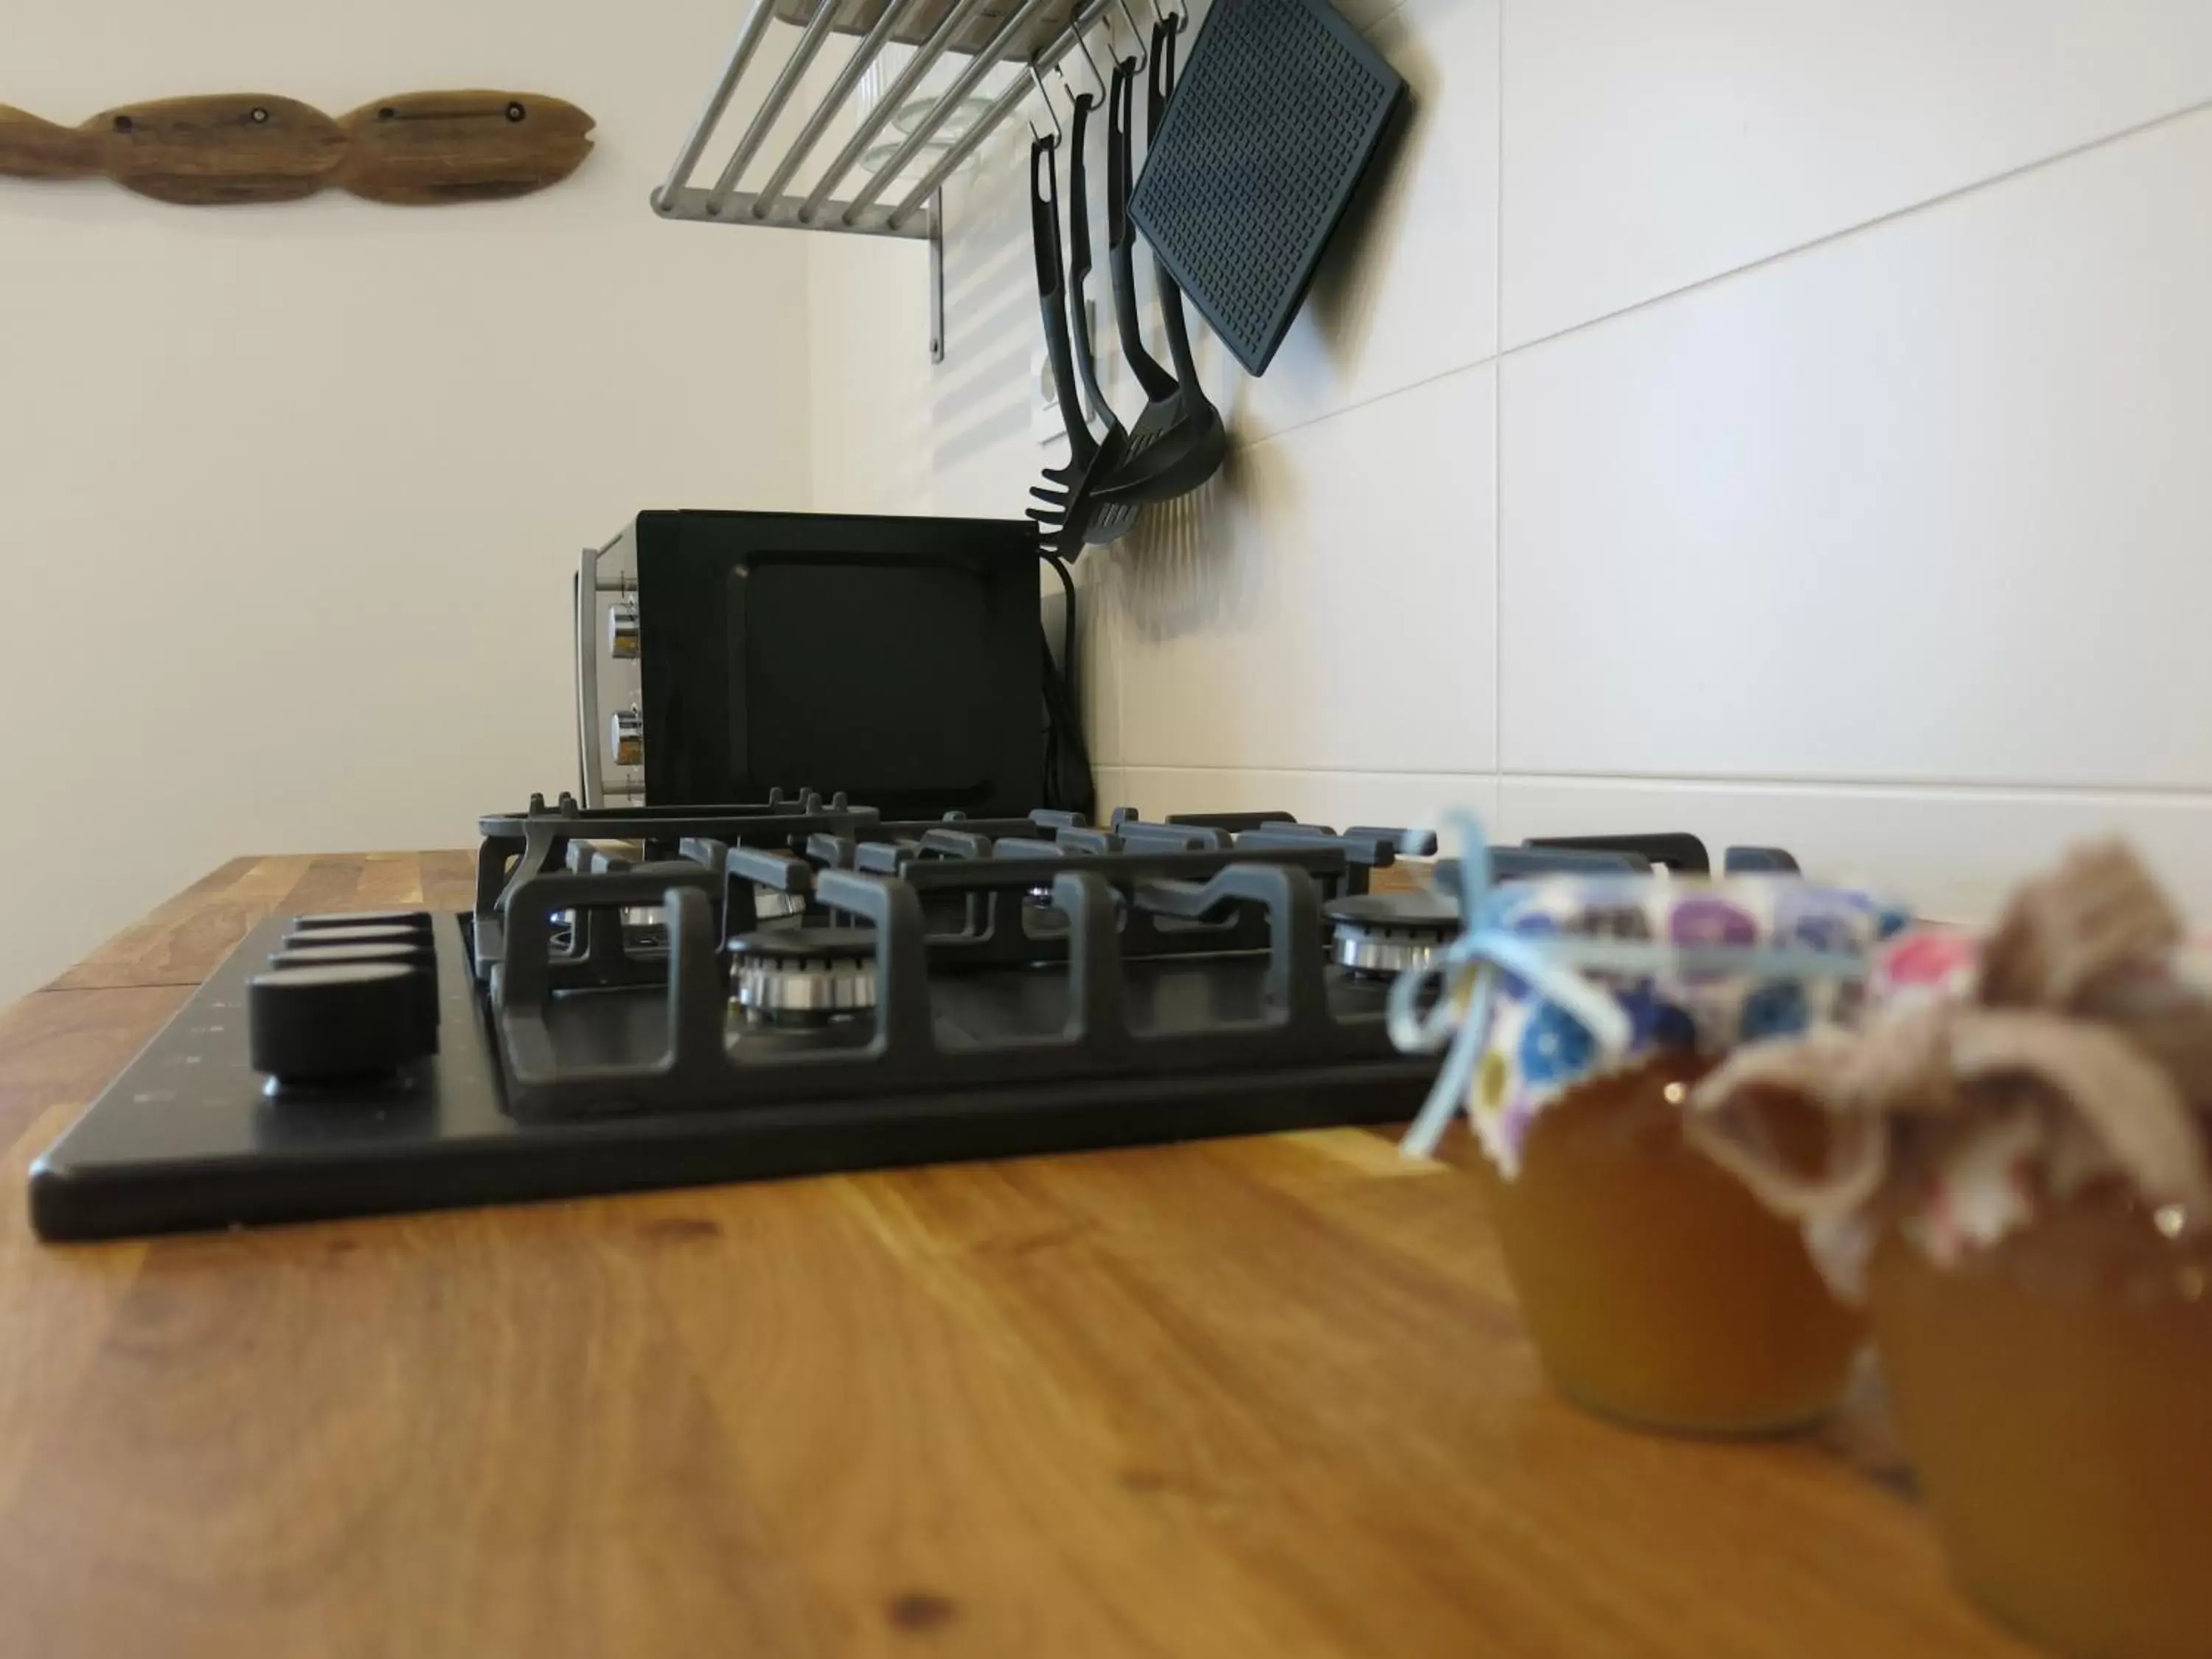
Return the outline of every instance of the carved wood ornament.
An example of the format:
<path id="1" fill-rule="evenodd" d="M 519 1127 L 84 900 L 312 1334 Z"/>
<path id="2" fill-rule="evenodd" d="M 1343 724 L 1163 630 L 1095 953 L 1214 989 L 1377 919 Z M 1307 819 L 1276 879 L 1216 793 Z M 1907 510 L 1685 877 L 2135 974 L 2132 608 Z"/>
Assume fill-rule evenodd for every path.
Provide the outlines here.
<path id="1" fill-rule="evenodd" d="M 200 205 L 294 200 L 333 187 L 384 203 L 418 205 L 501 199 L 531 193 L 567 179 L 592 150 L 592 118 L 562 100 L 528 94 L 467 90 L 407 94 L 377 100 L 336 118 L 289 98 L 262 94 L 215 94 L 157 100 L 107 110 L 72 128 L 0 104 L 0 175 L 34 179 L 70 179 L 102 175 L 137 193 L 172 203 Z"/>

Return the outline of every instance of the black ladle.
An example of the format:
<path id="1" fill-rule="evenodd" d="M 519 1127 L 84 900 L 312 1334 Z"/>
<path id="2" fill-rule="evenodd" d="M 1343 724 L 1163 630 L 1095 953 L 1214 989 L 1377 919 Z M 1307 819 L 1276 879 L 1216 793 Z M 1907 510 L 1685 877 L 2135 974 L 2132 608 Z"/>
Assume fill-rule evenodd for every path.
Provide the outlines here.
<path id="1" fill-rule="evenodd" d="M 1125 459 L 1094 488 L 1097 499 L 1107 502 L 1137 503 L 1170 500 L 1198 489 L 1220 468 L 1229 451 L 1228 434 L 1218 410 L 1203 392 L 1193 356 L 1179 289 L 1156 253 L 1154 262 L 1158 299 L 1176 376 L 1168 424 L 1143 438 L 1143 421 L 1132 434 Z M 1148 143 L 1157 142 L 1175 79 L 1175 48 L 1181 20 L 1164 16 L 1155 26 L 1152 40 L 1147 116 Z M 1127 225 L 1127 121 L 1119 139 L 1123 150 L 1121 217 Z M 1133 284 L 1131 301 L 1123 316 L 1125 349 L 1134 334 Z M 1117 301 L 1121 296 L 1125 257 L 1115 270 Z M 1109 166 L 1109 191 L 1115 175 Z"/>

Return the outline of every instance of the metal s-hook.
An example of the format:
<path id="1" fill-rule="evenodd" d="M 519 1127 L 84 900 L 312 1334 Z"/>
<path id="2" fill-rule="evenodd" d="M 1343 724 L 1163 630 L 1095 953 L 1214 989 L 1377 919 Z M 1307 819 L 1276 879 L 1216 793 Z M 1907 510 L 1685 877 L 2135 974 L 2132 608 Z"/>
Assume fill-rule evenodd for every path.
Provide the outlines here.
<path id="1" fill-rule="evenodd" d="M 1086 99 L 1093 108 L 1102 106 L 1109 94 L 1107 82 L 1090 49 L 1082 30 L 1078 27 L 1073 33 L 1073 43 L 1088 64 L 1098 88 L 1097 95 L 1077 93 L 1066 76 L 1063 61 L 1054 63 L 1054 68 L 1069 90 L 1072 104 Z M 1108 28 L 1109 56 L 1111 52 L 1110 22 Z"/>
<path id="2" fill-rule="evenodd" d="M 1138 27 L 1127 0 L 1115 0 L 1115 4 L 1131 33 L 1136 54 L 1133 59 L 1122 61 L 1129 63 L 1133 72 L 1145 69 L 1149 62 L 1149 54 L 1146 46 L 1144 32 Z M 1109 19 L 1108 25 L 1109 52 L 1111 49 L 1112 30 Z"/>
<path id="3" fill-rule="evenodd" d="M 1028 71 L 1051 121 L 1054 136 L 1053 142 L 1055 145 L 1064 143 L 1065 135 L 1054 106 L 1033 55 L 1027 63 Z M 1041 143 L 1045 143 L 1042 134 L 1038 132 L 1033 121 L 1025 117 L 1035 140 Z"/>
<path id="4" fill-rule="evenodd" d="M 1170 26 L 1178 35 L 1188 28 L 1189 21 L 1188 0 L 1179 0 L 1176 10 L 1171 13 L 1162 9 L 1159 0 L 1149 0 L 1156 17 L 1160 23 Z"/>

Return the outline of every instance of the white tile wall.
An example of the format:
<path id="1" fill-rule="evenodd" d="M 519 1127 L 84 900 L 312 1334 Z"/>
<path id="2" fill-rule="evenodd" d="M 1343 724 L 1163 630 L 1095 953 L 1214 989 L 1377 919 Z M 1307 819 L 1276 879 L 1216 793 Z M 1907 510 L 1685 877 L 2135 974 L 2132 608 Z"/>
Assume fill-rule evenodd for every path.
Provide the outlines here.
<path id="1" fill-rule="evenodd" d="M 1073 572 L 1078 602 L 1077 650 L 1079 678 L 1079 691 L 1086 738 L 1095 768 L 1115 765 L 1122 759 L 1120 659 L 1125 648 L 1112 622 L 1120 572 L 1103 559 L 1082 561 Z M 1042 612 L 1048 641 L 1056 660 L 1064 660 L 1065 590 L 1055 575 L 1047 571 L 1043 577 Z"/>
<path id="2" fill-rule="evenodd" d="M 1132 764 L 1467 772 L 1494 768 L 1492 436 L 1494 371 L 1484 365 L 1237 451 L 1225 474 L 1115 553 L 1115 622 L 1120 653 L 1121 755 Z"/>
<path id="3" fill-rule="evenodd" d="M 2212 738 L 2195 715 L 2212 689 L 2196 632 L 2212 594 L 2204 545 L 2212 447 L 2212 7 L 2172 0 L 1412 0 L 1346 9 L 1413 83 L 1419 115 L 1265 380 L 1208 371 L 1242 447 L 1221 482 L 1085 562 L 1089 692 L 1104 796 L 1159 811 L 1274 805 L 1329 821 L 1429 818 L 1454 801 L 1475 805 L 1499 833 L 1690 827 L 1711 841 L 1791 845 L 1813 869 L 1887 883 L 1933 914 L 1973 915 L 2068 839 L 2115 828 L 2136 836 L 2181 893 L 2212 915 Z M 978 295 L 928 392 L 939 507 L 1012 513 L 1040 460 L 1021 390 L 1034 326 L 1012 145 L 955 191 L 950 264 Z"/>
<path id="4" fill-rule="evenodd" d="M 1502 371 L 1504 765 L 1525 771 L 2160 787 L 2212 786 L 2212 654 L 2202 647 L 2212 586 L 2205 527 L 2212 523 L 2212 112 L 2206 111 L 1513 355 Z"/>
<path id="5" fill-rule="evenodd" d="M 1135 805 L 1155 822 L 1167 814 L 1200 811 L 1283 811 L 1301 821 L 1334 825 L 1436 825 L 1453 808 L 1472 810 L 1490 822 L 1498 814 L 1498 782 L 1492 775 L 1291 770 L 1146 768 L 1110 768 L 1101 776 L 1100 802 Z"/>
<path id="6" fill-rule="evenodd" d="M 1388 170 L 1353 208 L 1294 325 L 1263 379 L 1249 380 L 1221 355 L 1216 386 L 1229 382 L 1226 403 L 1244 436 L 1254 441 L 1493 356 L 1498 348 L 1498 0 L 1407 0 L 1367 30 L 1368 40 L 1407 80 L 1411 104 L 1404 131 L 1384 159 Z"/>
<path id="7" fill-rule="evenodd" d="M 1516 842 L 1533 836 L 1659 828 L 1688 830 L 1703 837 L 1717 860 L 1729 845 L 1781 846 L 1792 851 L 1807 868 L 1830 878 L 1870 883 L 1906 897 L 1923 917 L 1972 921 L 1990 915 L 2018 878 L 2047 864 L 2069 843 L 2115 832 L 2128 835 L 2180 900 L 2201 918 L 2212 918 L 2212 797 L 2118 795 L 2069 792 L 1713 783 L 1506 776 L 1501 783 L 1493 824 L 1498 839 Z"/>
<path id="8" fill-rule="evenodd" d="M 1504 315 L 1506 342 L 1525 343 L 2212 98 L 2212 5 L 2184 0 L 1511 0 L 1504 34 Z"/>

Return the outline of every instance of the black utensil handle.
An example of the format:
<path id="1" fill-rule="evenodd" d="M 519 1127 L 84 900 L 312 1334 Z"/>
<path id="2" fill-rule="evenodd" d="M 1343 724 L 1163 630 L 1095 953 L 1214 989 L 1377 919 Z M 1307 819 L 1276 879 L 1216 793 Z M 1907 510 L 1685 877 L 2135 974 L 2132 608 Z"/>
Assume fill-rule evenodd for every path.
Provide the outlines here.
<path id="1" fill-rule="evenodd" d="M 1174 44 L 1179 31 L 1174 18 L 1163 15 L 1153 27 L 1149 58 L 1147 109 L 1147 144 L 1158 143 L 1165 108 L 1172 94 L 1175 77 Z"/>
<path id="2" fill-rule="evenodd" d="M 1041 137 L 1033 139 L 1030 185 L 1033 242 L 1037 292 L 1041 301 L 1059 298 L 1062 275 L 1057 252 L 1058 234 L 1055 213 L 1056 181 L 1050 169 L 1051 141 Z M 1048 336 L 1054 331 L 1048 326 Z"/>
<path id="3" fill-rule="evenodd" d="M 1119 334 L 1124 356 L 1149 399 L 1160 401 L 1175 394 L 1179 382 L 1148 355 L 1142 343 L 1136 303 L 1133 263 L 1133 230 L 1127 209 L 1132 185 L 1132 125 L 1135 59 L 1117 59 L 1112 76 L 1109 105 L 1109 262 Z"/>
<path id="4" fill-rule="evenodd" d="M 1131 150 L 1129 145 L 1133 59 L 1115 58 L 1108 94 L 1109 134 L 1107 207 L 1109 252 L 1127 242 L 1132 234 L 1127 208 L 1130 188 Z"/>
<path id="5" fill-rule="evenodd" d="M 1176 42 L 1180 30 L 1177 19 L 1164 15 L 1154 26 L 1151 45 L 1147 108 L 1147 143 L 1158 143 L 1165 111 L 1174 90 Z M 1179 288 L 1156 251 L 1154 263 L 1159 307 L 1178 383 L 1196 387 L 1197 375 Z"/>
<path id="6" fill-rule="evenodd" d="M 1097 447 L 1079 411 L 1065 308 L 1065 289 L 1059 227 L 1059 209 L 1054 139 L 1036 138 L 1032 144 L 1030 186 L 1033 237 L 1042 319 L 1047 349 L 1053 368 L 1056 396 L 1071 445 L 1071 459 L 1077 465 L 1086 465 L 1095 457 Z"/>
<path id="7" fill-rule="evenodd" d="M 1071 291 L 1079 289 L 1093 268 L 1087 195 L 1087 118 L 1099 100 L 1086 93 L 1075 95 L 1069 137 L 1068 206 L 1066 277 Z"/>
<path id="8" fill-rule="evenodd" d="M 1086 163 L 1087 116 L 1098 100 L 1086 94 L 1075 96 L 1070 136 L 1069 249 L 1066 302 L 1077 370 L 1093 410 L 1111 426 L 1115 419 L 1098 381 L 1085 283 L 1091 266 Z"/>

